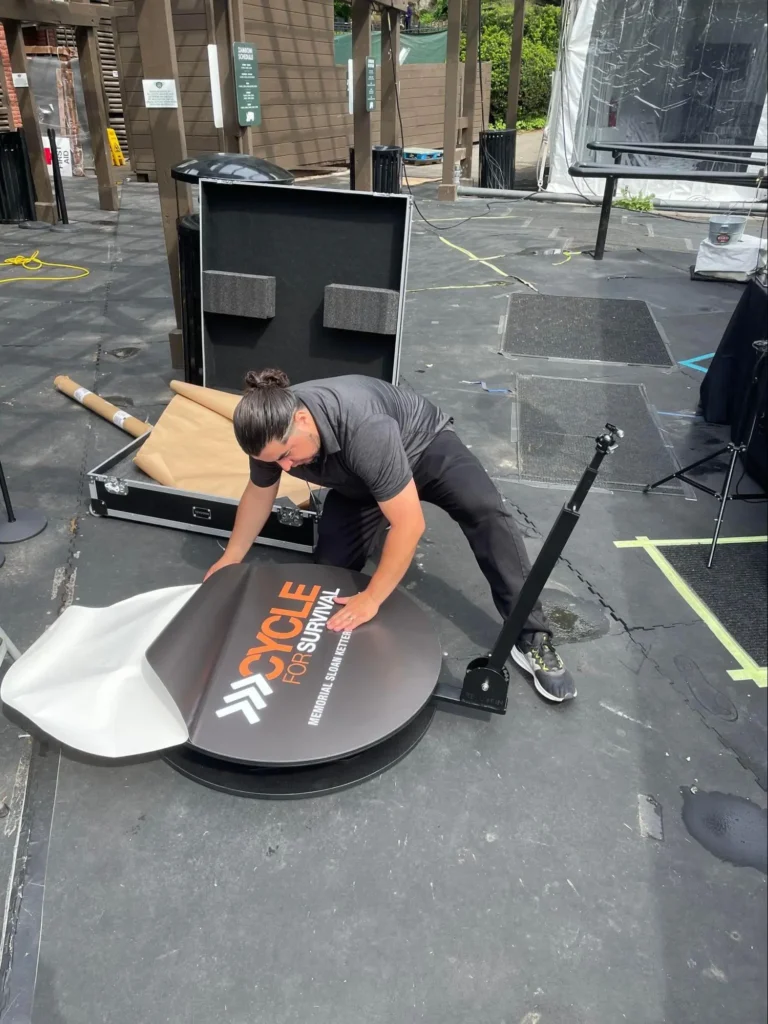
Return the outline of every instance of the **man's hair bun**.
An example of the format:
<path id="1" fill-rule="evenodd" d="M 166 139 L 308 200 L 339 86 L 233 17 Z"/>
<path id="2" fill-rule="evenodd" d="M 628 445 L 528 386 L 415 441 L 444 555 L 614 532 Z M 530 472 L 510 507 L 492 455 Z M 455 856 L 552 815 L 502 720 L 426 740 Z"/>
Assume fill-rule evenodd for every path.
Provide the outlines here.
<path id="1" fill-rule="evenodd" d="M 270 368 L 257 371 L 252 370 L 247 373 L 245 379 L 246 388 L 250 390 L 258 390 L 274 388 L 281 389 L 286 389 L 291 385 L 288 376 L 282 371 L 278 369 Z"/>

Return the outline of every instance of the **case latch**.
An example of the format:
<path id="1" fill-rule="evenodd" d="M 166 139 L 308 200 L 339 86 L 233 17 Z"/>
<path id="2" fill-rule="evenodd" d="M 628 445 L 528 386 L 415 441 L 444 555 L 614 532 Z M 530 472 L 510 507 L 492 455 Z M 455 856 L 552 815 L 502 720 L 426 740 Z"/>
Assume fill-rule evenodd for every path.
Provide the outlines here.
<path id="1" fill-rule="evenodd" d="M 129 490 L 128 486 L 124 481 L 117 478 L 108 476 L 103 478 L 104 487 L 107 492 L 111 494 L 124 496 L 128 494 Z"/>
<path id="2" fill-rule="evenodd" d="M 291 527 L 298 528 L 302 526 L 303 520 L 302 512 L 297 508 L 293 508 L 282 506 L 277 507 L 277 517 L 280 524 Z"/>

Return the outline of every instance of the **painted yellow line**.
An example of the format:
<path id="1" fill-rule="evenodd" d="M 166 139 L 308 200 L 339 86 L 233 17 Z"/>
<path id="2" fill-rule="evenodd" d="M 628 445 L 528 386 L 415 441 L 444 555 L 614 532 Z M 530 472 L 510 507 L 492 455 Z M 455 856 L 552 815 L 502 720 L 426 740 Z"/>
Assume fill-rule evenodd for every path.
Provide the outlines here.
<path id="1" fill-rule="evenodd" d="M 643 536 L 638 536 L 634 540 L 614 541 L 614 545 L 618 548 L 644 548 L 650 545 L 657 547 L 670 546 L 711 545 L 711 538 L 691 539 L 674 539 L 652 540 Z M 718 546 L 722 544 L 753 543 L 768 543 L 768 535 L 761 536 L 735 537 L 722 537 L 718 539 Z"/>
<path id="2" fill-rule="evenodd" d="M 442 236 L 438 236 L 443 243 L 467 256 L 472 261 L 478 262 L 486 266 L 504 278 L 509 278 L 507 274 L 488 259 L 484 259 L 479 257 L 475 254 L 466 249 L 451 242 Z"/>
<path id="3" fill-rule="evenodd" d="M 760 687 L 765 689 L 768 684 L 768 669 L 764 668 L 757 668 L 756 672 L 752 673 L 742 669 L 729 670 L 728 674 L 731 679 L 735 681 L 745 681 L 752 680 Z"/>
<path id="4" fill-rule="evenodd" d="M 480 215 L 477 217 L 469 218 L 472 219 L 492 220 L 503 219 L 518 219 L 521 215 L 513 214 L 511 215 Z M 436 223 L 441 222 L 450 222 L 467 220 L 466 217 L 438 217 L 430 218 L 432 222 Z"/>
<path id="5" fill-rule="evenodd" d="M 619 548 L 628 547 L 643 548 L 649 556 L 679 594 L 710 630 L 740 667 L 727 673 L 731 678 L 738 681 L 752 681 L 759 687 L 766 688 L 766 668 L 757 664 L 726 629 L 710 609 L 682 578 L 659 550 L 659 546 L 668 546 L 674 542 L 668 541 L 656 542 L 644 537 L 637 537 L 634 542 L 615 541 L 614 545 Z M 702 541 L 690 541 L 687 543 L 711 543 L 711 539 Z M 723 541 L 738 542 L 738 538 L 724 538 Z M 767 538 L 751 538 L 750 540 L 765 540 Z"/>

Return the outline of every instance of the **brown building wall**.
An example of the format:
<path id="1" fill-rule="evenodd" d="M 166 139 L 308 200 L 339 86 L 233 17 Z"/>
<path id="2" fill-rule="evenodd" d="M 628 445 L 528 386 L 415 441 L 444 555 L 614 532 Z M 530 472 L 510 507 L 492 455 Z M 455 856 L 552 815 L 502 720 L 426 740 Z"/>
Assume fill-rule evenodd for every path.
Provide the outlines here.
<path id="1" fill-rule="evenodd" d="M 250 130 L 255 153 L 289 168 L 344 159 L 347 153 L 345 92 L 341 90 L 333 56 L 333 7 L 329 0 L 245 0 L 245 40 L 257 46 L 262 113 L 262 126 Z M 206 47 L 209 40 L 204 0 L 172 0 L 181 96 L 189 154 L 218 151 L 220 142 L 213 121 Z M 154 169 L 148 119 L 143 100 L 139 46 L 133 17 L 118 19 L 118 36 L 127 107 L 127 116 L 134 170 L 149 173 Z"/>
<path id="2" fill-rule="evenodd" d="M 404 138 L 401 139 L 400 125 L 398 120 L 398 139 L 406 146 L 442 148 L 444 115 L 446 64 L 406 64 L 398 69 L 400 85 L 399 102 Z M 490 63 L 482 64 L 482 95 L 485 113 L 484 120 L 481 111 L 481 91 L 478 80 L 473 127 L 474 140 L 477 141 L 478 133 L 487 120 L 490 100 Z M 374 144 L 378 144 L 380 137 L 380 105 L 377 101 L 377 108 L 372 114 L 372 128 Z M 459 66 L 459 95 L 462 96 L 464 65 Z M 346 69 L 338 68 L 342 85 L 346 90 Z M 350 141 L 352 136 L 352 117 L 347 113 L 347 128 Z M 377 69 L 377 100 L 381 95 L 380 69 Z"/>
<path id="3" fill-rule="evenodd" d="M 244 0 L 245 41 L 256 43 L 262 108 L 262 126 L 250 130 L 254 153 L 289 169 L 346 161 L 352 133 L 352 120 L 347 108 L 346 69 L 333 64 L 333 6 L 330 0 Z M 189 155 L 220 150 L 219 137 L 213 121 L 206 47 L 210 41 L 204 0 L 172 0 L 180 89 Z M 401 68 L 401 103 L 406 143 L 413 145 L 442 146 L 445 65 L 406 65 Z M 144 107 L 140 55 L 134 18 L 119 18 L 116 25 L 126 104 L 125 114 L 134 171 L 153 175 L 154 164 L 147 111 Z M 487 66 L 484 81 L 486 108 L 490 94 L 489 70 Z M 374 141 L 378 143 L 380 111 L 374 112 Z M 479 89 L 475 131 L 480 127 Z"/>
<path id="4" fill-rule="evenodd" d="M 22 123 L 15 89 L 13 85 L 9 54 L 4 29 L 0 23 L 0 73 L 2 73 L 2 81 L 0 85 L 0 131 L 13 130 Z"/>

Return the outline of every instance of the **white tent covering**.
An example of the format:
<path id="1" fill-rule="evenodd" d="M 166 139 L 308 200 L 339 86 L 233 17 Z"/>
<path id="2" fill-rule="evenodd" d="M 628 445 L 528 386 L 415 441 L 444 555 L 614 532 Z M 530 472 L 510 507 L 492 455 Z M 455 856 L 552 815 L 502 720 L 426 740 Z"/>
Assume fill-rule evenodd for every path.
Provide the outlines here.
<path id="1" fill-rule="evenodd" d="M 547 192 L 577 194 L 601 200 L 604 184 L 601 178 L 570 177 L 569 168 L 575 162 L 612 163 L 611 153 L 587 151 L 587 142 L 660 143 L 710 143 L 765 146 L 768 133 L 766 98 L 766 0 L 570 0 L 563 4 L 563 32 L 545 136 L 551 161 Z M 618 185 L 627 187 L 632 195 L 642 194 L 683 204 L 702 205 L 765 199 L 765 190 L 702 182 L 627 179 Z M 708 170 L 747 170 L 747 166 L 624 154 L 621 163 Z M 748 169 L 757 173 L 766 160 L 764 155 Z"/>
<path id="2" fill-rule="evenodd" d="M 10 668 L 2 681 L 1 700 L 60 742 L 91 755 L 112 758 L 127 757 L 161 750 L 187 742 L 189 735 L 183 716 L 144 656 L 148 647 L 196 591 L 198 585 L 186 585 L 143 593 L 104 608 L 90 608 L 72 604 L 57 620 Z"/>

